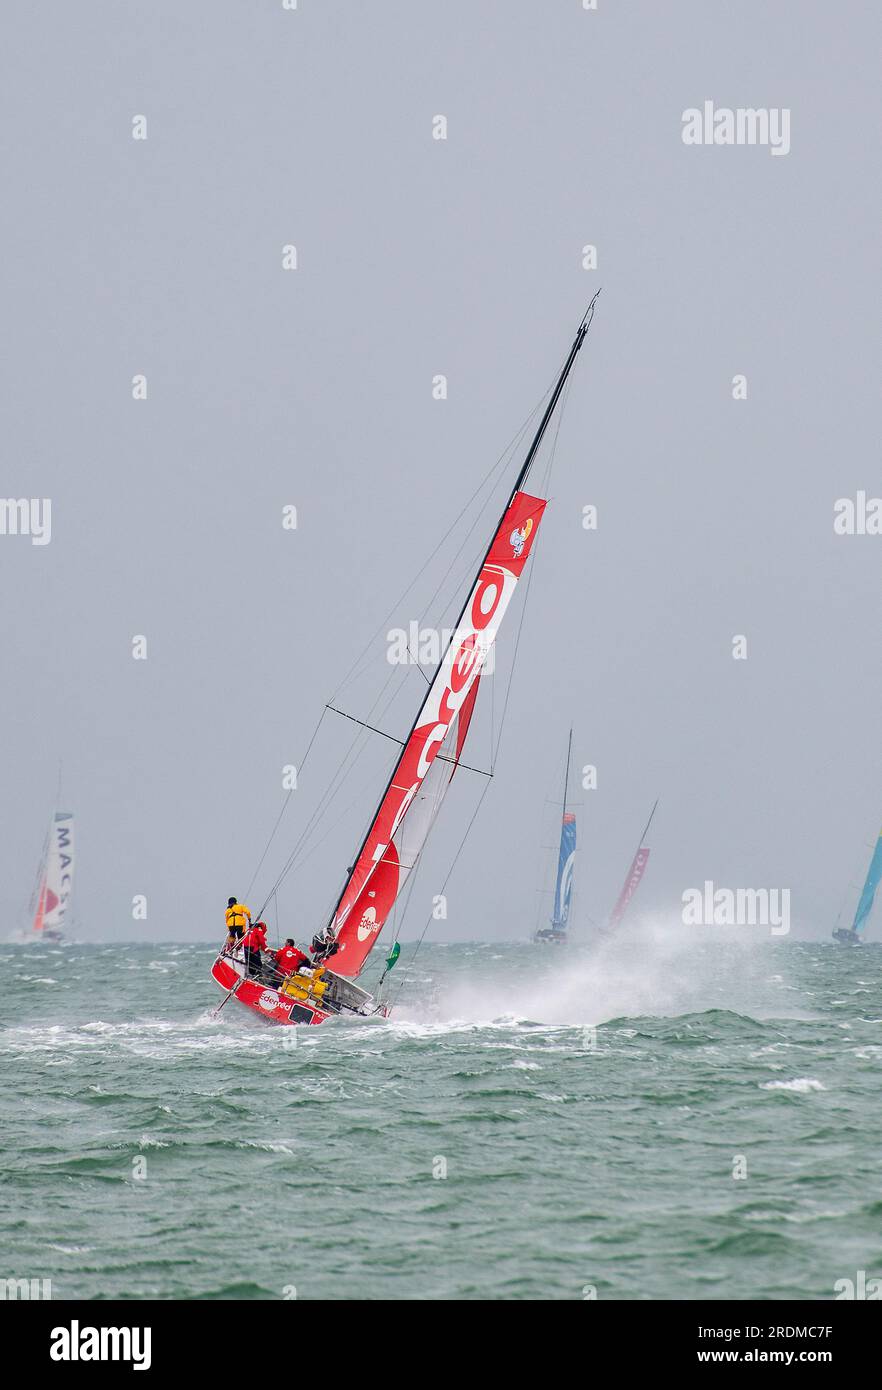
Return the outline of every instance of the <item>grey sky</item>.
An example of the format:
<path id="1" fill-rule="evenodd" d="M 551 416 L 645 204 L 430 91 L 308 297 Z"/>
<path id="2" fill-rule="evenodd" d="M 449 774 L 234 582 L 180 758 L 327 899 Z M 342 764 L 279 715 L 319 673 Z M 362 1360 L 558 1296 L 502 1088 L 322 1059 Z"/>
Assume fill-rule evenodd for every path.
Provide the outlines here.
<path id="1" fill-rule="evenodd" d="M 826 936 L 849 878 L 882 819 L 879 718 L 882 656 L 877 638 L 882 538 L 833 536 L 834 500 L 879 488 L 878 17 L 870 4 L 659 3 L 421 3 L 417 0 L 202 3 L 14 7 L 6 14 L 3 83 L 3 495 L 53 498 L 52 544 L 0 536 L 4 830 L 0 871 L 9 910 L 26 900 L 63 757 L 65 800 L 79 820 L 78 914 L 86 936 L 211 936 L 229 892 L 243 893 L 281 803 L 281 766 L 299 759 L 326 697 L 551 379 L 594 289 L 604 292 L 568 397 L 499 764 L 436 935 L 448 938 L 522 936 L 533 922 L 537 828 L 573 720 L 577 762 L 597 764 L 600 787 L 583 798 L 579 908 L 601 916 L 612 904 L 653 798 L 662 796 L 640 907 L 678 914 L 682 889 L 702 884 L 791 887 L 795 932 Z M 705 102 L 791 109 L 791 151 L 683 146 L 681 113 Z M 371 797 L 367 793 L 286 898 L 297 935 L 307 935 L 338 887 Z M 420 930 L 479 787 L 451 793 L 416 890 L 410 932 Z M 279 868 L 350 731 L 328 721 L 267 868 Z M 149 895 L 148 923 L 131 922 L 133 894 Z M 581 529 L 583 504 L 600 508 L 597 534 Z M 449 400 L 432 400 L 433 374 L 448 375 Z M 502 627 L 502 662 L 516 634 L 516 611 Z M 131 659 L 132 635 L 148 636 L 148 661 Z M 147 374 L 148 400 L 132 401 L 131 377 Z M 584 244 L 598 245 L 599 270 L 581 269 Z M 299 269 L 280 269 L 284 244 L 297 244 Z M 748 660 L 732 661 L 732 635 L 748 636 Z M 731 400 L 734 374 L 747 374 L 748 401 Z M 281 529 L 284 504 L 298 506 L 297 533 Z M 431 139 L 435 114 L 450 122 L 447 142 Z M 130 138 L 136 113 L 148 120 L 146 143 Z M 393 727 L 406 730 L 419 686 Z"/>

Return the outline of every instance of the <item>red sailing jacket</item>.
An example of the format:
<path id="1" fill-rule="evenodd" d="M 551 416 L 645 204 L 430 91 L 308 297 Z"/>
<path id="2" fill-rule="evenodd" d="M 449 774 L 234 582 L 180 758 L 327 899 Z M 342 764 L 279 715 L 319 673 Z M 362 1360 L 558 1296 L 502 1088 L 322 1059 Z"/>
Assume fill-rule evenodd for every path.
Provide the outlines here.
<path id="1" fill-rule="evenodd" d="M 259 950 L 266 950 L 268 946 L 266 935 L 266 930 L 263 924 L 258 923 L 251 927 L 244 937 L 243 942 L 243 947 Z"/>
<path id="2" fill-rule="evenodd" d="M 296 947 L 283 946 L 276 953 L 276 965 L 282 974 L 287 975 L 297 971 L 301 966 L 310 964 L 309 958 Z"/>

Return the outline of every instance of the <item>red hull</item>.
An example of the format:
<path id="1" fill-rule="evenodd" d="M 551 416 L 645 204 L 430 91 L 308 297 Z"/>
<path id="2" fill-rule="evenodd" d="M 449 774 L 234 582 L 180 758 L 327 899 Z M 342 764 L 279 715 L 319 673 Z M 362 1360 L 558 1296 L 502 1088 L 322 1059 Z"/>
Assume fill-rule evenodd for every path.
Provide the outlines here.
<path id="1" fill-rule="evenodd" d="M 211 974 L 226 995 L 240 981 L 233 998 L 266 1021 L 284 1025 L 318 1025 L 330 1017 L 330 1013 L 312 1005 L 288 998 L 276 990 L 257 981 L 244 978 L 241 965 L 238 970 L 228 958 L 218 957 L 213 964 Z"/>

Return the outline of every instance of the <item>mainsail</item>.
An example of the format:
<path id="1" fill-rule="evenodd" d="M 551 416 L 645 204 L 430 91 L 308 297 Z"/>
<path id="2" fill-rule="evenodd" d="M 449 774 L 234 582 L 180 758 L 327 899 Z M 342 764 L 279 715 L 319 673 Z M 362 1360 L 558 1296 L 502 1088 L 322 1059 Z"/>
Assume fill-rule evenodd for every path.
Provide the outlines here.
<path id="1" fill-rule="evenodd" d="M 552 928 L 559 931 L 565 930 L 568 922 L 572 892 L 576 847 L 576 814 L 566 811 L 572 741 L 572 727 L 569 736 L 563 794 L 563 801 L 559 853 L 552 920 Z"/>
<path id="2" fill-rule="evenodd" d="M 518 491 L 503 517 L 450 644 L 422 704 L 414 728 L 407 739 L 336 910 L 333 923 L 338 949 L 334 957 L 334 971 L 353 976 L 359 973 L 420 852 L 460 757 L 475 701 L 478 679 L 534 542 L 546 501 Z"/>
<path id="3" fill-rule="evenodd" d="M 631 901 L 643 877 L 650 855 L 650 849 L 643 844 L 654 816 L 658 802 L 656 799 L 642 835 L 618 899 L 609 918 L 608 928 L 612 928 L 620 924 Z"/>
<path id="4" fill-rule="evenodd" d="M 462 610 L 453 635 L 414 721 L 326 929 L 326 935 L 337 943 L 332 970 L 351 977 L 359 975 L 422 848 L 461 755 L 475 703 L 480 675 L 536 538 L 547 500 L 522 491 L 530 469 L 593 315 L 594 300 L 584 316 L 502 516 Z"/>
<path id="5" fill-rule="evenodd" d="M 555 893 L 555 906 L 552 927 L 565 930 L 568 922 L 573 883 L 573 875 L 576 847 L 576 818 L 574 813 L 565 813 L 562 824 L 558 870 Z"/>
<path id="6" fill-rule="evenodd" d="M 873 906 L 877 890 L 882 874 L 882 830 L 880 832 L 869 867 L 854 919 L 852 929 L 856 934 L 865 925 Z"/>
<path id="7" fill-rule="evenodd" d="M 58 930 L 61 926 L 70 901 L 73 884 L 74 858 L 74 841 L 73 816 L 69 813 L 60 812 L 55 814 L 41 871 L 38 900 L 33 925 L 34 931 Z"/>

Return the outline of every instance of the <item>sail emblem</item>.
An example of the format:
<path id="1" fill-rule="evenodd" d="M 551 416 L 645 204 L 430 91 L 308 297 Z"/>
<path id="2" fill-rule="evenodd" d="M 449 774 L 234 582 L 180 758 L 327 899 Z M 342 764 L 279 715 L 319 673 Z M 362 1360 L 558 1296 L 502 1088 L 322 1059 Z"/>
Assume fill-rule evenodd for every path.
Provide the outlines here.
<path id="1" fill-rule="evenodd" d="M 513 554 L 515 558 L 520 558 L 533 527 L 533 519 L 529 516 L 521 528 L 517 528 L 512 531 L 509 539 L 513 549 Z"/>
<path id="2" fill-rule="evenodd" d="M 357 936 L 358 940 L 363 942 L 367 940 L 371 935 L 379 930 L 379 926 L 376 920 L 377 913 L 375 907 L 371 906 L 365 910 L 358 925 L 357 932 Z"/>

